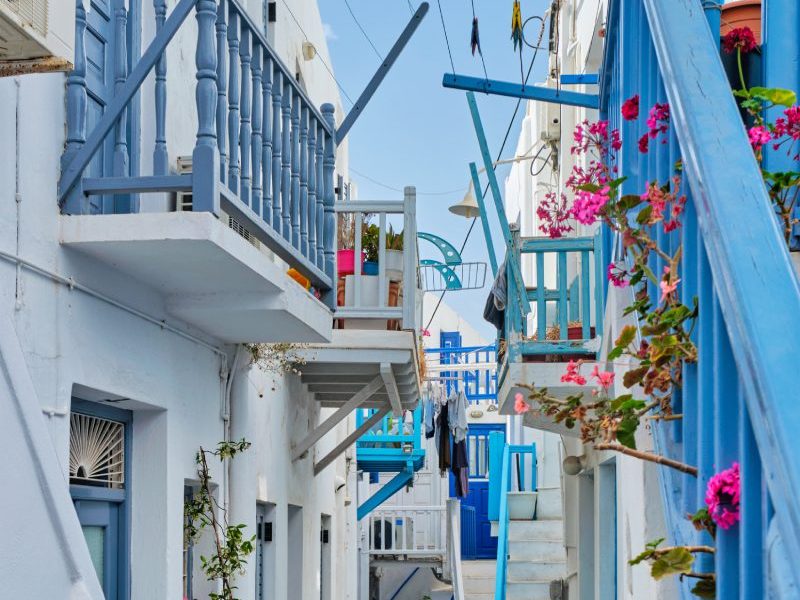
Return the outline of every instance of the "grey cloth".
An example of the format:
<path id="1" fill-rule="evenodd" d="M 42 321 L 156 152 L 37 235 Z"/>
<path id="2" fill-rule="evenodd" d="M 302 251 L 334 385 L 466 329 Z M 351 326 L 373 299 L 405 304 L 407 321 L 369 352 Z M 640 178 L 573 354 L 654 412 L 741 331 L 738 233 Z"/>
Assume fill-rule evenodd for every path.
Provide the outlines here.
<path id="1" fill-rule="evenodd" d="M 505 260 L 499 269 L 496 277 L 487 299 L 484 309 L 483 315 L 485 320 L 492 324 L 499 330 L 503 329 L 506 303 L 507 299 L 506 263 Z"/>
<path id="2" fill-rule="evenodd" d="M 448 424 L 455 444 L 462 441 L 466 438 L 468 428 L 467 417 L 467 399 L 464 391 L 453 392 L 448 399 Z"/>

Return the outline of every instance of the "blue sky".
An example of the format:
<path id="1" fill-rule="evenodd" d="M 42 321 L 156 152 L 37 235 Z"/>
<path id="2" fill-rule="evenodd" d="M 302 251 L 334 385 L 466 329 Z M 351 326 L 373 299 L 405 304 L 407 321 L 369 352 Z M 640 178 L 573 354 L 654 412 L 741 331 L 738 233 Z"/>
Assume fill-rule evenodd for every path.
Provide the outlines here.
<path id="1" fill-rule="evenodd" d="M 464 240 L 471 221 L 452 215 L 447 208 L 462 198 L 468 186 L 468 162 L 482 163 L 464 92 L 442 88 L 442 75 L 451 69 L 437 2 L 432 0 L 427 16 L 349 135 L 350 176 L 358 185 L 359 200 L 399 198 L 401 194 L 386 187 L 401 189 L 406 185 L 415 185 L 418 191 L 417 204 L 418 229 L 440 235 L 459 248 Z M 352 101 L 358 97 L 380 62 L 342 0 L 318 0 L 337 79 Z M 513 50 L 510 34 L 512 0 L 473 0 L 489 79 L 520 81 L 520 57 Z M 348 0 L 356 17 L 380 53 L 384 57 L 411 16 L 408 0 Z M 484 76 L 480 58 L 470 54 L 472 13 L 471 0 L 440 0 L 456 73 Z M 517 100 L 479 94 L 478 102 L 492 156 L 497 155 Z M 444 300 L 491 340 L 495 330 L 480 316 L 492 277 L 487 268 L 486 289 L 448 293 Z M 488 261 L 483 233 L 478 222 L 472 232 L 463 254 L 465 261 Z M 522 103 L 502 156 L 513 156 L 525 107 Z M 523 19 L 542 14 L 549 3 L 545 0 L 522 0 Z M 547 66 L 547 52 L 540 50 L 529 83 L 543 80 Z M 489 210 L 496 247 L 501 254 L 502 242 L 494 211 Z M 426 242 L 419 242 L 422 258 L 438 258 L 436 249 Z M 541 25 L 534 19 L 524 29 L 533 44 Z M 501 190 L 509 167 L 498 167 Z M 523 57 L 526 71 L 533 51 L 526 47 Z M 346 111 L 352 106 L 343 92 L 343 101 Z M 410 0 L 415 9 L 419 2 Z"/>

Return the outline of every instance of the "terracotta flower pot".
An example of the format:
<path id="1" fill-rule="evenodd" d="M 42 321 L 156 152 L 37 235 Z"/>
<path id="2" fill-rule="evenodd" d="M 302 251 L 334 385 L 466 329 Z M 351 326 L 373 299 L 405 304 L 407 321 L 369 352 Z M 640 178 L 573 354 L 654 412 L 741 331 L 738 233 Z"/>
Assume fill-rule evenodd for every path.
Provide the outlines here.
<path id="1" fill-rule="evenodd" d="M 754 33 L 757 42 L 760 46 L 762 40 L 761 31 L 762 26 L 761 19 L 761 0 L 736 0 L 723 5 L 721 13 L 721 35 L 725 35 L 733 29 L 748 26 Z"/>

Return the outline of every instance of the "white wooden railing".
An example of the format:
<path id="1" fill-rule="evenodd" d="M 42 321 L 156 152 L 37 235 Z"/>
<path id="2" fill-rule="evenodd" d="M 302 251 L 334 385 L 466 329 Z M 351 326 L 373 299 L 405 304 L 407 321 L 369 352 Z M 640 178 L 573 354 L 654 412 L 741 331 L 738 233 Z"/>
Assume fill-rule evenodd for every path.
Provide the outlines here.
<path id="1" fill-rule="evenodd" d="M 382 556 L 435 557 L 444 559 L 447 552 L 446 507 L 442 506 L 401 506 L 377 509 L 368 516 L 368 528 L 369 554 Z"/>

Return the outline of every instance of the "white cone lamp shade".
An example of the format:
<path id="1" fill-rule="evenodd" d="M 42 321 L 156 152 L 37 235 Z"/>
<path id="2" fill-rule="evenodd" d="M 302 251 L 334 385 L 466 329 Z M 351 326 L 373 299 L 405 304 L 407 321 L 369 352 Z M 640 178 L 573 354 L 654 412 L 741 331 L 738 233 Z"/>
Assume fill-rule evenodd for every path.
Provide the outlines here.
<path id="1" fill-rule="evenodd" d="M 470 183 L 469 187 L 462 201 L 449 207 L 449 211 L 453 214 L 467 218 L 476 218 L 480 216 L 480 213 L 474 193 L 473 185 Z"/>

